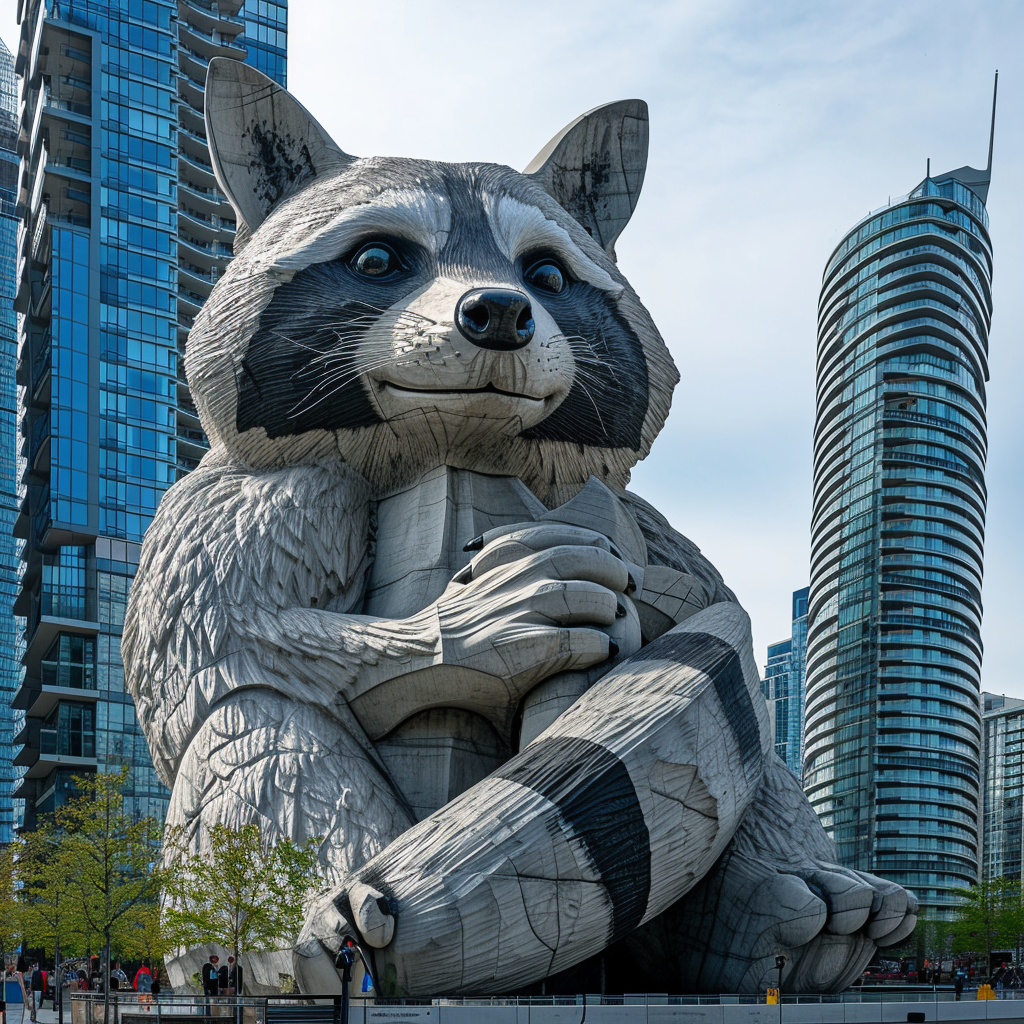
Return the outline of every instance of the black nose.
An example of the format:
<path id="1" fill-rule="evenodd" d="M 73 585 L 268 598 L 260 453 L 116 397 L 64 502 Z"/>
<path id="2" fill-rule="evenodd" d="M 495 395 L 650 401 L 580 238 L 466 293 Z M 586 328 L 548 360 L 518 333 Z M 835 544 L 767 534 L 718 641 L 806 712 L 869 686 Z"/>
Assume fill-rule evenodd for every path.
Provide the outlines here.
<path id="1" fill-rule="evenodd" d="M 476 345 L 487 349 L 508 351 L 522 348 L 531 341 L 535 332 L 535 325 L 528 297 L 521 292 L 509 289 L 488 288 L 471 290 L 462 296 L 456 308 L 456 322 L 461 332 Z"/>

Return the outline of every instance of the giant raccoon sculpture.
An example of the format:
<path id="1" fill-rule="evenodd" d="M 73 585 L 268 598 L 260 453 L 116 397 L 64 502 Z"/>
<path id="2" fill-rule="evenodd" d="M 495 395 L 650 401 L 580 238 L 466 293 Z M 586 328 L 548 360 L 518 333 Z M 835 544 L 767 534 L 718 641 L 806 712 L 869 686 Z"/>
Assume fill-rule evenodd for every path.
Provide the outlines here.
<path id="1" fill-rule="evenodd" d="M 335 958 L 346 935 L 359 940 L 379 991 L 417 994 L 506 992 L 538 984 L 590 987 L 589 965 L 630 963 L 630 987 L 752 992 L 773 978 L 777 952 L 790 955 L 783 981 L 792 990 L 838 990 L 856 978 L 878 945 L 900 942 L 914 928 L 916 900 L 899 886 L 834 864 L 835 853 L 794 779 L 774 756 L 745 616 L 711 565 L 625 484 L 663 426 L 678 375 L 654 324 L 615 262 L 613 245 L 636 204 L 646 160 L 647 107 L 635 100 L 595 109 L 562 131 L 523 174 L 504 166 L 348 157 L 280 87 L 245 65 L 217 59 L 210 64 L 206 122 L 218 180 L 238 213 L 237 253 L 190 332 L 186 371 L 211 447 L 198 469 L 169 490 L 146 537 L 124 629 L 123 660 L 156 768 L 173 792 L 167 819 L 203 851 L 211 824 L 257 822 L 268 837 L 323 837 L 319 856 L 332 888 L 312 905 L 294 950 L 294 971 L 306 992 L 337 989 Z M 267 988 L 290 966 L 252 957 L 249 978 Z M 171 967 L 180 978 L 194 970 L 201 951 L 185 952 Z"/>

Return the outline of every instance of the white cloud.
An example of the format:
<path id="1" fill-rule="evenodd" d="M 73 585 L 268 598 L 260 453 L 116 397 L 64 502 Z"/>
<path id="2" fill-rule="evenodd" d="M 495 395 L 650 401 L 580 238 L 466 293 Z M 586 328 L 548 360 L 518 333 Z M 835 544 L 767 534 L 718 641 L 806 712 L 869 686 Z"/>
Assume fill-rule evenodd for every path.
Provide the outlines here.
<path id="1" fill-rule="evenodd" d="M 1022 503 L 1024 404 L 1015 392 L 1024 375 L 1024 204 L 1023 73 L 1024 5 L 1008 0 L 969 5 L 952 0 L 884 2 L 665 2 L 392 0 L 387 4 L 291 0 L 290 88 L 349 152 L 502 162 L 522 168 L 555 131 L 582 111 L 607 100 L 640 95 L 651 104 L 651 161 L 637 214 L 618 244 L 620 262 L 670 343 L 683 376 L 665 432 L 633 484 L 697 542 L 720 568 L 753 617 L 758 661 L 767 643 L 788 634 L 789 592 L 807 583 L 816 301 L 825 260 L 844 232 L 864 214 L 918 184 L 929 156 L 936 171 L 985 163 L 992 71 L 1001 67 L 1000 108 L 990 209 L 995 256 L 995 315 L 991 338 L 990 443 L 984 686 L 1024 697 L 1015 642 L 1024 613 Z M 13 0 L 6 0 L 0 34 L 13 45 Z"/>

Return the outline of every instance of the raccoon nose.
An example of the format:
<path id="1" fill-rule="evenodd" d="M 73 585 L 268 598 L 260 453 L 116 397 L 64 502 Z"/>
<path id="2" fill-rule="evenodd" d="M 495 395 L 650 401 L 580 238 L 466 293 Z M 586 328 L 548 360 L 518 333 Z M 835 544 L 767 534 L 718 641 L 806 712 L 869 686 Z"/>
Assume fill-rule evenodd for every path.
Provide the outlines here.
<path id="1" fill-rule="evenodd" d="M 456 322 L 462 334 L 477 346 L 491 350 L 509 351 L 521 348 L 529 344 L 535 334 L 535 325 L 529 299 L 524 293 L 510 289 L 488 288 L 471 290 L 463 295 L 456 308 Z"/>

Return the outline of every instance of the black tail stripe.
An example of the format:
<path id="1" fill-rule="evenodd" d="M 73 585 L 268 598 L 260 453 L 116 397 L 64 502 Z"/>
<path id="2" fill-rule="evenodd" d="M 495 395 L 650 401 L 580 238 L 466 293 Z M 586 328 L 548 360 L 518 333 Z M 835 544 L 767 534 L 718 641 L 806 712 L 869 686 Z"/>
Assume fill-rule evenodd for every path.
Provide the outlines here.
<path id="1" fill-rule="evenodd" d="M 591 741 L 574 737 L 557 737 L 535 741 L 493 774 L 529 788 L 553 802 L 573 835 L 583 842 L 601 877 L 612 904 L 613 916 L 611 942 L 629 933 L 639 925 L 646 911 L 651 883 L 649 833 L 632 781 L 623 763 L 609 750 Z"/>
<path id="2" fill-rule="evenodd" d="M 631 659 L 634 663 L 649 660 L 667 661 L 690 667 L 710 676 L 720 703 L 739 747 L 745 766 L 759 767 L 761 754 L 760 730 L 743 673 L 739 655 L 735 648 L 725 640 L 712 634 L 697 632 L 676 632 L 670 631 L 644 647 Z"/>

